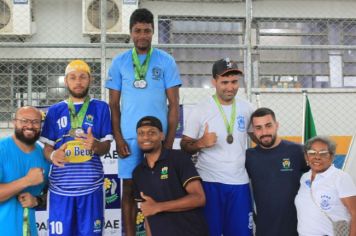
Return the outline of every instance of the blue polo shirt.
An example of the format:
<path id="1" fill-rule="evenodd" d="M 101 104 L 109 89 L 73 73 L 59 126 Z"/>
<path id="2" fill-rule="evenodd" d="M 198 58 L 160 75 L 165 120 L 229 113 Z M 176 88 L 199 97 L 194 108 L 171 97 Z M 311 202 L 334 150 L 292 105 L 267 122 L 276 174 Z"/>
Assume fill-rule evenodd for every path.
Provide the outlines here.
<path id="1" fill-rule="evenodd" d="M 264 149 L 259 146 L 247 150 L 246 155 L 246 168 L 251 181 L 254 199 L 256 206 L 256 236 L 297 236 L 297 218 L 296 209 L 294 203 L 294 199 L 298 191 L 300 184 L 299 182 L 302 174 L 308 170 L 304 157 L 302 146 L 288 141 L 282 140 L 278 146 L 270 149 Z"/>
<path id="2" fill-rule="evenodd" d="M 134 190 L 134 194 L 136 201 L 141 202 L 140 192 L 142 192 L 146 195 L 152 197 L 155 201 L 160 202 L 168 201 L 178 199 L 187 195 L 185 188 L 189 181 L 195 180 L 200 178 L 191 160 L 191 156 L 179 150 L 170 150 L 162 149 L 162 152 L 154 167 L 150 168 L 147 163 L 146 158 L 141 164 L 137 166 L 133 173 Z M 162 235 L 167 236 L 203 236 L 208 235 L 208 229 L 203 214 L 202 208 L 196 208 L 191 210 L 178 212 L 162 212 L 148 217 L 148 222 L 149 222 L 152 235 L 158 236 Z"/>

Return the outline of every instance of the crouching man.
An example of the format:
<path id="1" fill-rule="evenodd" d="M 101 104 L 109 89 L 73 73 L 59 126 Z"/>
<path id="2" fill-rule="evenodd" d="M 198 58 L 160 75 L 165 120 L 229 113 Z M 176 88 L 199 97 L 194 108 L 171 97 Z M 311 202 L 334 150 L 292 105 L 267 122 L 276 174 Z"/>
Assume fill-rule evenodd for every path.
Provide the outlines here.
<path id="1" fill-rule="evenodd" d="M 191 156 L 179 150 L 170 150 L 163 148 L 162 144 L 164 137 L 160 120 L 155 117 L 149 116 L 145 116 L 136 124 L 138 144 L 145 157 L 142 163 L 136 167 L 133 173 L 133 177 L 135 198 L 146 220 L 145 225 L 149 227 L 152 235 L 157 236 L 163 235 L 176 236 L 203 236 L 208 235 L 208 229 L 203 214 L 202 208 L 205 204 L 205 195 L 201 183 L 201 179 L 196 170 L 191 160 Z"/>

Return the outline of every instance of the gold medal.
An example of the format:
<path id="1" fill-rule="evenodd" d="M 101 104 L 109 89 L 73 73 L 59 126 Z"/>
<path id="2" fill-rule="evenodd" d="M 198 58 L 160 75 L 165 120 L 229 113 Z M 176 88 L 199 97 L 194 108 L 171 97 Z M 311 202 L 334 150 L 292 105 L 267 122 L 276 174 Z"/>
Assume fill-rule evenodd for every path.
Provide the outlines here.
<path id="1" fill-rule="evenodd" d="M 232 144 L 234 139 L 232 134 L 229 134 L 226 139 L 226 140 L 228 144 Z"/>

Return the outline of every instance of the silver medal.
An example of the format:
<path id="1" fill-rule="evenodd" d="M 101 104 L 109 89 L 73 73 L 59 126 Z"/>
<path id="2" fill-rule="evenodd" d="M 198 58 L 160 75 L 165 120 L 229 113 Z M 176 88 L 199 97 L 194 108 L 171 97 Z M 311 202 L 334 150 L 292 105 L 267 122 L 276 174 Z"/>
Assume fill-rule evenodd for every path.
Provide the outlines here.
<path id="1" fill-rule="evenodd" d="M 141 80 L 139 81 L 140 83 L 140 88 L 144 88 L 148 85 L 147 84 L 145 80 Z"/>
<path id="2" fill-rule="evenodd" d="M 84 133 L 84 130 L 80 128 L 76 128 L 78 129 L 75 129 L 75 136 L 78 137 L 83 137 Z"/>
<path id="3" fill-rule="evenodd" d="M 71 137 L 75 138 L 82 137 L 84 134 L 84 130 L 80 128 L 75 128 L 77 129 L 71 129 L 69 133 Z"/>
<path id="4" fill-rule="evenodd" d="M 147 82 L 144 80 L 135 80 L 133 84 L 135 88 L 141 88 L 141 89 L 146 87 L 147 86 Z"/>
<path id="5" fill-rule="evenodd" d="M 140 81 L 139 80 L 135 80 L 133 84 L 135 88 L 140 88 Z"/>

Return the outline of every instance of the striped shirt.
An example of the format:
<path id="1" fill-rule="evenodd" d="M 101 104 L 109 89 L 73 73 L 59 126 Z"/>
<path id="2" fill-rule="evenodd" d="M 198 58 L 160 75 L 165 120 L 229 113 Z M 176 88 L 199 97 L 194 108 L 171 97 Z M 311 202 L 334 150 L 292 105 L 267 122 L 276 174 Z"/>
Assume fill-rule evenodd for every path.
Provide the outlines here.
<path id="1" fill-rule="evenodd" d="M 68 196 L 79 196 L 88 194 L 103 186 L 104 173 L 102 164 L 99 156 L 94 154 L 89 161 L 77 163 L 66 163 L 64 167 L 59 167 L 52 164 L 49 177 L 49 190 L 57 194 Z M 69 136 L 69 131 L 71 130 L 70 117 L 67 101 L 62 101 L 50 107 L 46 116 L 41 135 L 40 141 L 44 143 L 53 146 L 55 150 L 61 147 L 61 145 L 75 138 Z M 87 133 L 88 128 L 92 126 L 92 132 L 95 138 L 100 141 L 112 141 L 113 137 L 112 132 L 109 107 L 105 102 L 95 99 L 91 99 L 81 128 Z M 83 103 L 74 104 L 77 113 L 83 104 Z"/>

